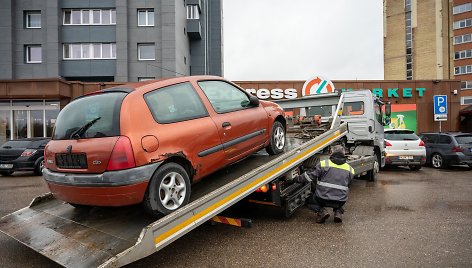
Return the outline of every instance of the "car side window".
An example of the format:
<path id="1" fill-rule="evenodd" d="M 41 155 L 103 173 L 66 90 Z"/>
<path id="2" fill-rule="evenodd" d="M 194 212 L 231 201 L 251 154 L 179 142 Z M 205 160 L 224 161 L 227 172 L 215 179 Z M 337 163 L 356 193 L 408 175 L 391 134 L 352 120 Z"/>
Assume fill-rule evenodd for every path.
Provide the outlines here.
<path id="1" fill-rule="evenodd" d="M 441 144 L 450 144 L 452 141 L 451 137 L 444 135 L 440 135 L 439 142 Z"/>
<path id="2" fill-rule="evenodd" d="M 249 96 L 242 91 L 238 88 L 230 84 L 223 81 L 200 81 L 198 83 L 210 102 L 215 112 L 219 113 L 223 113 L 235 111 L 244 109 L 249 106 Z"/>
<path id="3" fill-rule="evenodd" d="M 425 143 L 433 144 L 437 142 L 437 137 L 438 137 L 437 135 L 433 135 L 425 134 L 422 139 Z"/>
<path id="4" fill-rule="evenodd" d="M 149 92 L 144 95 L 145 100 L 155 120 L 159 123 L 171 123 L 193 119 L 208 116 L 208 113 L 203 104 L 200 98 L 193 87 L 190 83 L 183 83 L 175 85 L 162 88 Z"/>

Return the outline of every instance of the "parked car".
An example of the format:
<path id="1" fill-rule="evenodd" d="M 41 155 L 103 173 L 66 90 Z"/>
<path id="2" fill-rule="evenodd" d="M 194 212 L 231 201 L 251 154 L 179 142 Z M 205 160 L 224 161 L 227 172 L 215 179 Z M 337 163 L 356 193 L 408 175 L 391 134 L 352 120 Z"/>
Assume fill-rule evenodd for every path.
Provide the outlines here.
<path id="1" fill-rule="evenodd" d="M 436 168 L 442 168 L 449 165 L 462 164 L 466 164 L 472 168 L 472 133 L 450 132 L 446 133 L 423 133 L 420 135 L 426 146 L 426 162 Z"/>
<path id="2" fill-rule="evenodd" d="M 20 139 L 7 141 L 0 148 L 0 174 L 4 176 L 10 175 L 16 171 L 33 171 L 37 175 L 41 175 L 44 164 L 44 149 L 46 145 L 50 140 L 50 138 L 30 138 L 26 139 Z"/>
<path id="3" fill-rule="evenodd" d="M 120 206 L 143 203 L 147 211 L 154 215 L 167 214 L 188 203 L 191 191 L 191 185 L 211 173 L 264 148 L 271 154 L 278 154 L 284 150 L 286 125 L 283 110 L 275 103 L 259 100 L 238 86 L 219 77 L 205 76 L 175 78 L 134 83 L 104 90 L 80 97 L 68 104 L 58 115 L 52 139 L 46 148 L 46 168 L 43 175 L 54 196 L 75 206 Z"/>
<path id="4" fill-rule="evenodd" d="M 404 166 L 408 166 L 412 170 L 419 170 L 426 161 L 426 150 L 423 142 L 412 130 L 404 129 L 387 129 L 384 131 L 385 135 L 386 161 L 386 165 Z"/>

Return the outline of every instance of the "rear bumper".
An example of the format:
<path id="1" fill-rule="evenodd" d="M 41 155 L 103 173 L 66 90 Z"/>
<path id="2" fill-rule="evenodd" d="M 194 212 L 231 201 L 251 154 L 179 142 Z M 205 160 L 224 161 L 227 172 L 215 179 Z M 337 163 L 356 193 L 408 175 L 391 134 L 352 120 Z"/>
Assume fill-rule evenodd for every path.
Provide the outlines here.
<path id="1" fill-rule="evenodd" d="M 10 168 L 1 168 L 0 166 L 0 171 L 10 171 L 29 170 L 34 170 L 36 161 L 0 161 L 0 164 L 8 164 L 13 166 Z"/>
<path id="2" fill-rule="evenodd" d="M 472 164 L 472 156 L 468 156 L 463 154 L 464 153 L 455 153 L 457 154 L 447 156 L 445 157 L 448 164 Z"/>
<path id="3" fill-rule="evenodd" d="M 122 206 L 136 204 L 142 201 L 149 181 L 155 171 L 161 163 L 161 162 L 125 170 L 104 172 L 100 174 L 84 174 L 64 173 L 54 172 L 48 169 L 43 169 L 43 176 L 48 185 L 51 192 L 56 198 L 69 203 L 96 206 Z"/>
<path id="4" fill-rule="evenodd" d="M 426 156 L 413 156 L 413 158 L 411 159 L 400 159 L 400 156 L 386 156 L 386 161 L 384 162 L 388 165 L 406 166 L 411 165 L 421 165 L 425 164 L 426 160 Z"/>

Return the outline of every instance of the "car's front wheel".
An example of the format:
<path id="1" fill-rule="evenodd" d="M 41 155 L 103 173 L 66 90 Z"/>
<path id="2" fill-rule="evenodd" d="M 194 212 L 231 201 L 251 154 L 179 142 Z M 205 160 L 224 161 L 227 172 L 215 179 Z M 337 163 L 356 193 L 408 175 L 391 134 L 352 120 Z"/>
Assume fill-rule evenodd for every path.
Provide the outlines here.
<path id="1" fill-rule="evenodd" d="M 284 151 L 286 139 L 284 126 L 279 121 L 275 121 L 272 127 L 272 130 L 269 144 L 266 148 L 267 153 L 271 155 L 279 154 L 280 153 Z"/>
<path id="2" fill-rule="evenodd" d="M 442 155 L 437 153 L 435 154 L 433 154 L 431 158 L 431 163 L 434 168 L 443 168 L 445 165 L 445 161 Z"/>
<path id="3" fill-rule="evenodd" d="M 14 171 L 2 171 L 1 170 L 0 175 L 5 176 L 9 176 L 14 173 L 12 172 Z"/>
<path id="4" fill-rule="evenodd" d="M 34 170 L 35 175 L 41 176 L 42 175 L 42 171 L 44 167 L 44 158 L 41 158 L 37 163 Z"/>
<path id="5" fill-rule="evenodd" d="M 189 177 L 185 169 L 180 165 L 176 163 L 168 163 L 161 166 L 152 177 L 144 198 L 143 204 L 147 212 L 153 216 L 157 216 L 157 217 L 168 214 L 187 204 L 190 198 L 191 186 Z"/>

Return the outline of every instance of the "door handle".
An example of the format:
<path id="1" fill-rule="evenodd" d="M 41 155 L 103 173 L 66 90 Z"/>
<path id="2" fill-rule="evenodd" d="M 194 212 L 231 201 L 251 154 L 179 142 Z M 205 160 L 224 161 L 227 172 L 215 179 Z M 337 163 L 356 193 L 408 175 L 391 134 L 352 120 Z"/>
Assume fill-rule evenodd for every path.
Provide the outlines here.
<path id="1" fill-rule="evenodd" d="M 222 127 L 228 127 L 232 125 L 228 122 L 224 122 L 223 124 L 222 122 Z"/>

